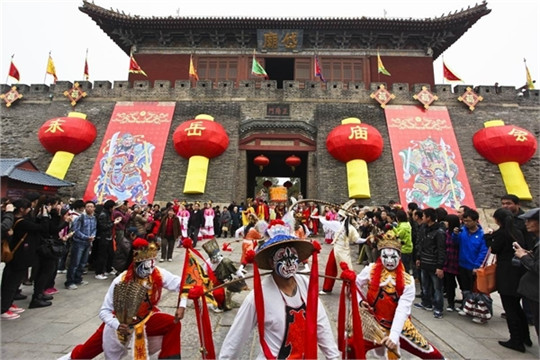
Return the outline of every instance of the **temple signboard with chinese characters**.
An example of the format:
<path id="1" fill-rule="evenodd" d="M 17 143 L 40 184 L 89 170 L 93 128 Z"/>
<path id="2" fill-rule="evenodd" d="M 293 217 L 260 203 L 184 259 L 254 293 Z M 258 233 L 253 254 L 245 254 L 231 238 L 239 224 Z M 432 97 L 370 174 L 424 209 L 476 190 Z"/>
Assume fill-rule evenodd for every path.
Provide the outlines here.
<path id="1" fill-rule="evenodd" d="M 275 52 L 297 52 L 303 49 L 303 30 L 275 29 L 259 29 L 257 32 L 257 39 L 258 51 L 262 52 L 266 52 L 270 51 Z"/>
<path id="2" fill-rule="evenodd" d="M 290 115 L 289 104 L 267 104 L 267 109 L 266 116 L 271 117 L 289 117 Z"/>

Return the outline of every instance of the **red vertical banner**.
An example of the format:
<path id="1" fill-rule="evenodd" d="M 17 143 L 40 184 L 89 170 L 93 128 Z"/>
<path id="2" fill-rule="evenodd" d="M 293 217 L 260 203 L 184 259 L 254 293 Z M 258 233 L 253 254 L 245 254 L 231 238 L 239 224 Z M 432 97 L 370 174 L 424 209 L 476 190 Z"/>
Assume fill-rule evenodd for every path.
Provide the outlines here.
<path id="1" fill-rule="evenodd" d="M 90 177 L 84 197 L 85 200 L 91 200 L 101 203 L 108 199 L 119 201 L 127 201 L 131 203 L 145 204 L 153 202 L 155 190 L 175 107 L 175 102 L 118 102 L 115 107 Z"/>
<path id="2" fill-rule="evenodd" d="M 397 106 L 387 105 L 385 111 L 400 196 L 400 202 L 404 205 L 413 201 L 423 208 L 430 207 L 434 208 L 443 207 L 453 214 L 462 204 L 475 208 L 475 205 L 448 111 L 444 106 L 432 106 L 426 110 L 416 106 Z"/>

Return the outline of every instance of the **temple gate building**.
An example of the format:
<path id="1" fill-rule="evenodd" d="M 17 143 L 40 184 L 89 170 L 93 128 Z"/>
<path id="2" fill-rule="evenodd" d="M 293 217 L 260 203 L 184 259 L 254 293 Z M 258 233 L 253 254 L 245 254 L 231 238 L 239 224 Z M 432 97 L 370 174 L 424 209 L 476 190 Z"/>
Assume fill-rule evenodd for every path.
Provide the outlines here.
<path id="1" fill-rule="evenodd" d="M 110 197 L 139 202 L 169 201 L 175 197 L 189 201 L 240 202 L 282 186 L 276 179 L 295 178 L 294 195 L 340 203 L 351 197 L 366 205 L 385 204 L 390 200 L 419 202 L 423 206 L 443 205 L 452 209 L 461 204 L 478 207 L 498 207 L 500 196 L 508 191 L 498 165 L 484 158 L 477 135 L 494 136 L 492 129 L 513 126 L 509 131 L 516 142 L 528 144 L 529 157 L 517 167 L 526 183 L 529 193 L 521 196 L 526 207 L 540 205 L 538 149 L 535 142 L 540 132 L 539 90 L 522 91 L 511 86 L 479 85 L 435 85 L 433 61 L 490 12 L 486 2 L 436 19 L 314 18 L 304 19 L 144 17 L 125 15 L 84 1 L 80 8 L 128 55 L 132 54 L 146 75 L 130 73 L 128 81 L 58 82 L 54 85 L 18 85 L 18 90 L 24 97 L 2 112 L 2 157 L 29 158 L 42 169 L 48 167 L 53 157 L 40 143 L 37 132 L 47 120 L 66 116 L 73 111 L 84 114 L 97 128 L 97 136 L 87 149 L 74 155 L 64 179 L 77 185 L 59 191 L 71 196 L 102 200 Z M 254 59 L 265 69 L 268 78 L 252 75 Z M 72 103 L 63 93 L 73 94 L 73 88 L 86 94 Z M 215 132 L 203 138 L 210 121 Z M 265 179 L 273 182 L 264 190 L 261 185 Z M 195 134 L 201 135 L 202 143 L 193 142 Z M 381 63 L 391 76 L 381 74 Z M 199 79 L 190 74 L 190 62 Z M 190 169 L 196 162 L 207 167 Z M 11 88 L 2 84 L 2 94 Z M 188 174 L 196 174 L 196 178 L 188 181 Z M 350 140 L 361 142 L 349 147 Z M 193 180 L 193 188 L 186 187 Z"/>

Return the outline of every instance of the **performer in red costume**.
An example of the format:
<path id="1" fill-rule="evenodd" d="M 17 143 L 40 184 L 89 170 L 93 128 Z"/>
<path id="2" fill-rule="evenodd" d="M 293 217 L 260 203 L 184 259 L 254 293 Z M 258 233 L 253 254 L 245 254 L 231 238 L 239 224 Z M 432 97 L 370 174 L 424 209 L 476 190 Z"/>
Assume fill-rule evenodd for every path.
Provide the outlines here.
<path id="1" fill-rule="evenodd" d="M 133 261 L 127 270 L 114 279 L 106 295 L 99 314 L 103 323 L 91 337 L 83 344 L 77 345 L 72 352 L 59 359 L 63 360 L 74 359 L 93 359 L 103 352 L 107 360 L 121 359 L 127 355 L 129 342 L 133 340 L 133 359 L 148 359 L 150 355 L 159 351 L 158 359 L 180 359 L 181 347 L 180 341 L 181 327 L 180 320 L 183 318 L 187 300 L 183 298 L 174 316 L 160 312 L 157 306 L 161 297 L 162 289 L 179 292 L 181 278 L 164 269 L 155 266 L 155 260 L 160 248 L 154 243 L 149 243 L 140 237 L 133 241 Z M 135 316 L 136 320 L 129 324 L 120 322 L 114 306 L 120 303 L 125 305 L 137 298 L 142 298 Z M 124 293 L 119 290 L 130 285 L 136 288 L 140 285 L 147 290 L 138 297 L 129 292 Z"/>
<path id="2" fill-rule="evenodd" d="M 383 328 L 387 335 L 381 340 L 381 346 L 374 345 L 371 341 L 365 341 L 366 351 L 373 347 L 377 356 L 384 356 L 386 348 L 398 354 L 400 348 L 422 359 L 444 359 L 441 353 L 426 340 L 413 325 L 410 319 L 411 307 L 415 297 L 415 283 L 413 277 L 406 272 L 401 260 L 401 244 L 393 231 L 388 231 L 378 242 L 378 249 L 381 253 L 377 261 L 366 266 L 358 275 L 356 279 L 357 288 L 360 294 L 360 305 L 372 311 L 379 325 Z M 395 354 L 387 351 L 386 358 L 395 358 Z"/>

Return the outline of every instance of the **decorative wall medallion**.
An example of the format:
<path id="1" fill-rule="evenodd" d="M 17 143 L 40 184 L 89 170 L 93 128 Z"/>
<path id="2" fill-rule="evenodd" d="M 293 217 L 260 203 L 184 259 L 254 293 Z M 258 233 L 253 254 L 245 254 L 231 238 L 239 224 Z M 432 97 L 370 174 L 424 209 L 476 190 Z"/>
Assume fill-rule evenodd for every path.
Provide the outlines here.
<path id="1" fill-rule="evenodd" d="M 417 100 L 421 103 L 423 104 L 425 109 L 428 109 L 431 104 L 439 98 L 437 96 L 432 94 L 427 88 L 427 87 L 423 86 L 421 91 L 414 95 L 413 94 L 413 98 Z"/>
<path id="2" fill-rule="evenodd" d="M 9 91 L 4 94 L 0 94 L 0 99 L 4 100 L 5 104 L 6 102 L 6 107 L 10 107 L 12 103 L 23 97 L 23 95 L 18 92 L 16 86 L 13 86 Z"/>
<path id="3" fill-rule="evenodd" d="M 469 110 L 474 111 L 475 107 L 478 102 L 483 101 L 483 97 L 477 94 L 469 87 L 467 87 L 465 93 L 459 97 L 458 96 L 458 100 L 466 104 L 469 108 Z"/>
<path id="4" fill-rule="evenodd" d="M 80 99 L 84 97 L 86 97 L 87 93 L 81 90 L 79 86 L 81 86 L 80 85 L 77 81 L 70 90 L 65 91 L 64 94 L 71 102 L 71 106 L 75 106 Z"/>
<path id="5" fill-rule="evenodd" d="M 376 100 L 382 106 L 380 107 L 384 109 L 387 103 L 391 100 L 395 98 L 395 95 L 391 94 L 386 88 L 383 84 L 379 85 L 379 89 L 370 95 L 371 98 Z"/>

